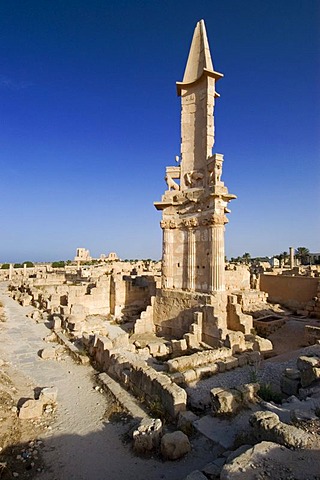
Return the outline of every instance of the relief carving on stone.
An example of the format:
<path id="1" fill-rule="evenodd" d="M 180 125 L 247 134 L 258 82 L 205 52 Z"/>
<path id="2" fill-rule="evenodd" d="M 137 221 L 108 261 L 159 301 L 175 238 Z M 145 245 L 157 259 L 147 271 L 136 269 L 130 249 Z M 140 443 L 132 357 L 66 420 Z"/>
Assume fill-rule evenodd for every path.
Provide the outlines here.
<path id="1" fill-rule="evenodd" d="M 209 179 L 209 185 L 218 185 L 222 183 L 221 181 L 222 171 L 222 160 L 216 159 L 214 159 L 216 160 L 208 165 Z"/>
<path id="2" fill-rule="evenodd" d="M 165 179 L 166 182 L 169 189 L 169 191 L 174 190 L 179 190 L 180 188 L 179 184 L 174 181 L 170 175 L 170 174 L 167 173 Z"/>
<path id="3" fill-rule="evenodd" d="M 196 187 L 202 187 L 203 185 L 203 180 L 204 176 L 203 172 L 199 171 L 190 171 L 192 172 L 187 172 L 184 176 L 185 184 L 191 188 Z"/>

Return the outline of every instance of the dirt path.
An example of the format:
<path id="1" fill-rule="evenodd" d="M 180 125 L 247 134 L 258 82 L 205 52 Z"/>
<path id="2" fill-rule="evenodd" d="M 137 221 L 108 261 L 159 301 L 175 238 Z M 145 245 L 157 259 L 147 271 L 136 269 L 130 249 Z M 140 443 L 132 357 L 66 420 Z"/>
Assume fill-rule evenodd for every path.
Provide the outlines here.
<path id="1" fill-rule="evenodd" d="M 0 300 L 4 305 L 6 322 L 1 324 L 1 333 L 0 356 L 10 363 L 15 368 L 29 378 L 31 383 L 38 387 L 51 386 L 58 386 L 58 407 L 52 429 L 49 428 L 42 438 L 44 445 L 42 452 L 46 467 L 44 472 L 39 473 L 36 478 L 43 480 L 93 480 L 120 480 L 124 479 L 129 480 L 180 480 L 193 470 L 202 466 L 211 460 L 210 445 L 203 440 L 197 441 L 190 455 L 178 462 L 162 462 L 154 458 L 144 459 L 134 456 L 131 450 L 130 444 L 126 444 L 121 440 L 129 427 L 121 423 L 113 424 L 104 419 L 105 410 L 111 406 L 107 397 L 94 389 L 93 371 L 91 367 L 76 364 L 66 355 L 61 361 L 51 360 L 43 360 L 37 355 L 38 351 L 47 346 L 43 339 L 49 332 L 45 325 L 36 323 L 25 315 L 33 309 L 20 306 L 6 294 L 6 284 L 0 284 Z M 30 386 L 24 395 L 30 397 Z"/>

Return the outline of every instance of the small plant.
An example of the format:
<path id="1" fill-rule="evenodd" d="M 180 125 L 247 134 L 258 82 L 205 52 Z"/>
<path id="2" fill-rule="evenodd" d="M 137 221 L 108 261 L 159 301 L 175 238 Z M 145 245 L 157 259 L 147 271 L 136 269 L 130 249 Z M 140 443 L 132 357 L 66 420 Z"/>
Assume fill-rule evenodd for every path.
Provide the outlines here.
<path id="1" fill-rule="evenodd" d="M 153 399 L 148 402 L 149 407 L 151 416 L 155 418 L 159 418 L 162 420 L 166 419 L 165 418 L 165 410 L 161 401 L 159 397 L 158 397 L 154 399 Z"/>
<path id="2" fill-rule="evenodd" d="M 282 397 L 281 393 L 275 391 L 270 384 L 271 383 L 262 383 L 261 385 L 260 383 L 259 395 L 262 399 L 269 402 L 269 401 L 273 401 L 274 403 L 281 404 L 282 400 L 283 397 Z"/>

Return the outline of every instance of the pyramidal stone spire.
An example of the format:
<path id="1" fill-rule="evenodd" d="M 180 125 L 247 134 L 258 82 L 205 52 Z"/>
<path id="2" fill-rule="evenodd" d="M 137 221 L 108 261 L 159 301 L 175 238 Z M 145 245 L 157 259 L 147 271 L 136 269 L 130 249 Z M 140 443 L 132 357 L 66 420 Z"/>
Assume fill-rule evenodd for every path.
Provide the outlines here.
<path id="1" fill-rule="evenodd" d="M 191 171 L 198 172 L 202 175 L 206 165 L 207 160 L 212 154 L 212 150 L 214 143 L 214 114 L 215 98 L 219 96 L 216 90 L 216 82 L 224 76 L 214 70 L 209 47 L 204 20 L 200 20 L 196 25 L 191 45 L 183 80 L 182 82 L 177 82 L 177 92 L 181 99 L 181 156 L 182 160 L 181 165 L 181 176 L 182 180 L 181 185 L 182 189 L 190 187 L 184 180 L 188 178 L 187 174 Z"/>
<path id="2" fill-rule="evenodd" d="M 186 67 L 183 79 L 183 83 L 190 83 L 194 82 L 200 78 L 202 74 L 205 69 L 212 72 L 214 71 L 208 42 L 204 20 L 200 20 L 197 24 L 194 33 Z"/>

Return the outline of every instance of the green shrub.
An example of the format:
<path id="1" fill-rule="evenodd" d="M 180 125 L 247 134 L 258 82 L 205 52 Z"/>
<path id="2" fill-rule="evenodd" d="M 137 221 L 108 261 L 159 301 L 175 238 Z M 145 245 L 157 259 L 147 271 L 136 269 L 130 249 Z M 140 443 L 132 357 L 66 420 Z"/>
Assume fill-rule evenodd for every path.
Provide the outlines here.
<path id="1" fill-rule="evenodd" d="M 34 267 L 34 263 L 30 261 L 26 261 L 21 263 L 23 264 L 21 265 L 26 265 L 27 268 L 31 268 Z"/>
<path id="2" fill-rule="evenodd" d="M 65 262 L 63 261 L 54 261 L 56 262 L 52 262 L 51 266 L 53 267 L 51 268 L 61 268 L 65 267 Z"/>
<path id="3" fill-rule="evenodd" d="M 2 263 L 1 269 L 9 269 L 10 268 L 10 264 L 8 263 L 4 263 L 3 265 Z"/>

